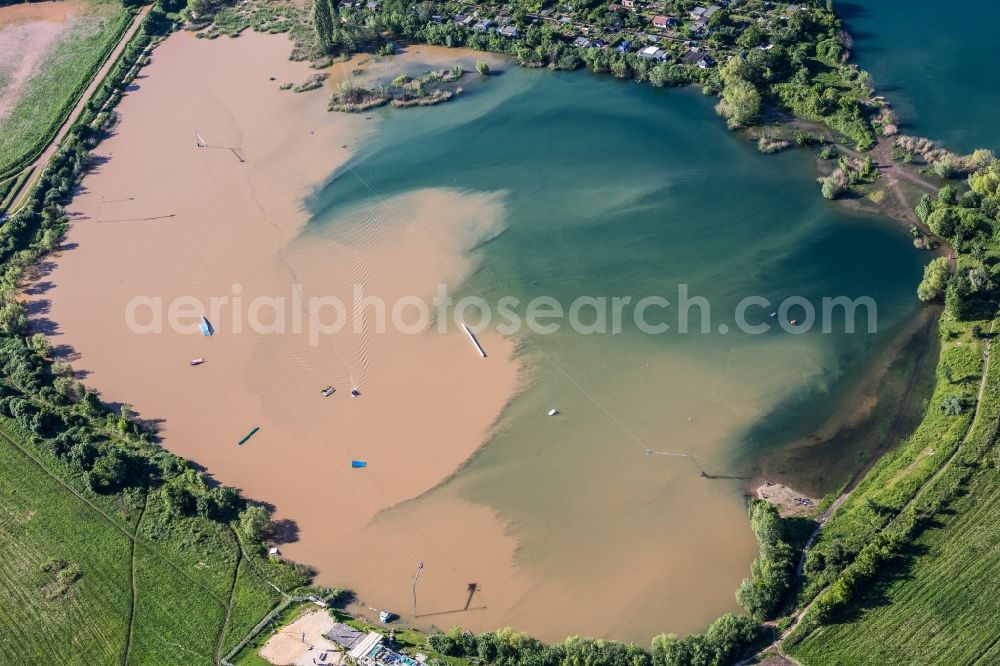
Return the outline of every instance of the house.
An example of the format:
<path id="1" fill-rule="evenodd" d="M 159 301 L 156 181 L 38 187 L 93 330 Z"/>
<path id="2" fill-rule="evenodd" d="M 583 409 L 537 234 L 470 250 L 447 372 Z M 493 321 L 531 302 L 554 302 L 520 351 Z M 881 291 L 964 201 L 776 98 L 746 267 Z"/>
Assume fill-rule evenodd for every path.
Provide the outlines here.
<path id="1" fill-rule="evenodd" d="M 626 7 L 627 8 L 635 8 L 636 4 L 636 0 L 622 0 L 622 6 Z"/>
<path id="2" fill-rule="evenodd" d="M 618 51 L 623 53 L 627 52 L 631 50 L 631 45 L 630 41 L 626 40 L 618 44 L 615 48 Z"/>
<path id="3" fill-rule="evenodd" d="M 454 21 L 456 24 L 465 25 L 465 21 L 466 21 L 468 17 L 467 16 L 462 14 L 459 14 L 454 16 Z"/>
<path id="4" fill-rule="evenodd" d="M 354 644 L 348 653 L 348 657 L 356 663 L 365 666 L 377 666 L 376 658 L 378 653 L 382 651 L 382 643 L 383 639 L 382 635 L 376 632 L 369 632 Z"/>
<path id="5" fill-rule="evenodd" d="M 483 19 L 474 24 L 473 29 L 478 32 L 483 33 L 487 32 L 493 22 L 488 19 Z"/>
<path id="6" fill-rule="evenodd" d="M 361 640 L 366 634 L 348 625 L 340 623 L 335 623 L 331 629 L 322 636 L 327 639 L 342 646 L 345 651 L 349 650 Z"/>
<path id="7" fill-rule="evenodd" d="M 500 34 L 505 37 L 510 38 L 516 38 L 518 35 L 518 30 L 516 26 L 511 25 L 507 25 L 500 30 Z"/>
<path id="8" fill-rule="evenodd" d="M 324 634 L 325 638 L 343 647 L 349 663 L 353 663 L 362 666 L 419 666 L 419 661 L 388 648 L 383 645 L 383 636 L 376 632 L 370 632 L 364 633 L 342 623 L 336 623 L 331 630 Z"/>
<path id="9" fill-rule="evenodd" d="M 668 23 L 668 17 L 663 15 L 658 15 L 653 18 L 652 22 L 653 26 L 662 29 L 667 27 Z"/>
<path id="10" fill-rule="evenodd" d="M 694 48 L 683 54 L 682 61 L 687 64 L 693 64 L 703 69 L 710 67 L 714 65 L 713 59 L 709 56 L 700 52 L 698 49 Z"/>
<path id="11" fill-rule="evenodd" d="M 379 11 L 381 8 L 381 4 L 374 0 L 370 0 L 372 1 L 367 2 L 365 6 L 367 10 L 372 11 Z"/>
<path id="12" fill-rule="evenodd" d="M 661 61 L 666 60 L 667 55 L 666 51 L 654 45 L 643 48 L 636 54 L 641 58 Z"/>
<path id="13" fill-rule="evenodd" d="M 622 4 L 613 3 L 608 6 L 609 11 L 614 12 L 616 12 L 622 8 Z"/>
<path id="14" fill-rule="evenodd" d="M 690 18 L 696 21 L 700 20 L 707 22 L 715 13 L 722 8 L 716 5 L 713 5 L 707 8 L 701 7 L 697 7 L 690 11 Z"/>
<path id="15" fill-rule="evenodd" d="M 573 45 L 580 48 L 589 48 L 591 45 L 591 41 L 587 38 L 582 36 L 577 38 L 573 41 Z"/>

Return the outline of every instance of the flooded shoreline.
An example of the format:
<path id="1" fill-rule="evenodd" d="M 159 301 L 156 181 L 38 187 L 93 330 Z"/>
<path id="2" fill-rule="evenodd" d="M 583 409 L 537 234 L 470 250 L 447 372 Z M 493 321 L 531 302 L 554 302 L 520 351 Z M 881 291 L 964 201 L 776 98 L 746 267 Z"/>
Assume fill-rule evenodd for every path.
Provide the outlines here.
<path id="1" fill-rule="evenodd" d="M 0 97 L 0 121 L 8 116 L 19 99 L 24 86 L 29 82 L 49 53 L 50 48 L 71 25 L 73 17 L 81 11 L 83 4 L 75 0 L 22 3 L 0 7 Z"/>
<path id="2" fill-rule="evenodd" d="M 467 251 L 502 224 L 503 198 L 433 188 L 386 200 L 345 217 L 333 234 L 307 234 L 302 199 L 341 165 L 355 145 L 376 128 L 376 123 L 326 112 L 324 94 L 281 92 L 271 78 L 301 76 L 306 66 L 288 62 L 285 38 L 254 35 L 209 42 L 181 32 L 166 41 L 118 108 L 122 121 L 96 151 L 97 165 L 68 209 L 73 228 L 28 303 L 37 329 L 47 331 L 64 360 L 71 361 L 106 403 L 130 403 L 141 417 L 159 422 L 163 446 L 201 466 L 218 482 L 238 487 L 250 498 L 273 505 L 284 539 L 280 549 L 287 557 L 318 569 L 317 582 L 350 585 L 357 571 L 376 564 L 355 558 L 348 569 L 334 568 L 330 556 L 357 533 L 379 523 L 379 511 L 424 493 L 454 472 L 480 446 L 519 383 L 512 342 L 492 333 L 479 336 L 490 355 L 481 359 L 460 331 L 441 335 L 373 331 L 364 312 L 349 312 L 353 325 L 312 345 L 307 336 L 236 328 L 225 314 L 212 323 L 212 337 L 166 330 L 159 334 L 131 331 L 124 315 L 135 298 L 181 304 L 173 314 L 190 329 L 212 299 L 268 299 L 300 290 L 302 299 L 338 297 L 349 303 L 355 286 L 389 303 L 404 297 L 430 297 L 438 284 L 458 285 L 475 266 Z M 266 330 L 275 313 L 265 306 L 255 315 Z M 261 428 L 240 447 L 236 442 L 255 427 Z M 319 393 L 327 384 L 337 389 L 329 398 Z M 352 460 L 366 461 L 367 468 L 352 470 Z M 140 323 L 149 324 L 149 309 L 141 310 Z"/>
<path id="3" fill-rule="evenodd" d="M 351 588 L 359 594 L 355 610 L 390 609 L 415 626 L 487 631 L 507 624 L 553 642 L 577 633 L 646 643 L 654 633 L 698 631 L 722 611 L 737 610 L 733 594 L 757 550 L 743 510 L 747 480 L 741 476 L 734 434 L 771 412 L 783 396 L 840 379 L 842 356 L 868 347 L 811 337 L 656 339 L 630 331 L 600 339 L 562 334 L 544 339 L 480 334 L 488 357 L 478 355 L 460 329 L 438 334 L 373 334 L 371 311 L 348 311 L 351 327 L 315 345 L 303 334 L 277 330 L 274 308 L 256 311 L 268 331 L 237 331 L 226 314 L 214 319 L 215 335 L 139 335 L 125 327 L 122 312 L 134 297 L 190 298 L 188 312 L 199 316 L 212 297 L 251 300 L 290 294 L 350 302 L 355 285 L 386 301 L 429 298 L 438 284 L 491 297 L 503 294 L 653 293 L 675 280 L 708 286 L 723 305 L 747 285 L 732 276 L 749 276 L 777 294 L 821 282 L 832 269 L 795 255 L 815 242 L 841 246 L 853 231 L 808 199 L 751 210 L 747 224 L 734 227 L 726 214 L 746 196 L 699 189 L 710 166 L 686 158 L 705 137 L 756 186 L 773 192 L 787 183 L 778 157 L 761 177 L 756 154 L 744 154 L 693 94 L 676 93 L 684 130 L 594 94 L 587 86 L 619 84 L 541 72 L 512 71 L 446 108 L 349 116 L 325 112 L 325 92 L 283 93 L 278 85 L 310 75 L 305 65 L 287 62 L 287 40 L 253 34 L 211 41 L 177 33 L 165 42 L 122 103 L 117 133 L 97 148 L 98 165 L 69 209 L 74 226 L 31 305 L 36 323 L 108 403 L 130 402 L 144 418 L 160 420 L 164 447 L 199 464 L 217 480 L 276 507 L 282 555 L 317 569 L 316 583 Z M 575 119 L 563 106 L 594 98 L 598 114 L 644 119 L 636 131 L 670 133 L 664 140 L 679 158 L 628 180 L 576 169 L 600 166 L 571 150 L 607 152 L 614 141 L 600 135 L 576 142 L 594 119 Z M 431 68 L 449 54 L 421 47 L 391 63 L 398 67 Z M 538 135 L 523 139 L 559 163 L 544 166 L 503 138 L 519 128 Z M 725 238 L 720 251 L 735 268 L 707 262 L 692 249 L 711 238 Z M 912 316 L 901 291 L 886 292 L 891 322 Z M 762 238 L 759 230 L 771 214 L 802 217 Z M 545 99 L 535 87 L 543 75 L 560 79 L 555 101 Z M 898 240 L 881 229 L 868 239 L 876 256 Z M 822 284 L 848 291 L 873 279 L 867 274 Z M 663 92 L 638 89 L 638 103 L 655 109 Z M 678 208 L 669 215 L 649 214 L 659 197 Z M 411 582 L 417 562 L 424 562 L 414 609 Z M 653 451 L 691 451 L 689 460 L 650 455 Z M 259 426 L 243 447 L 235 442 Z"/>

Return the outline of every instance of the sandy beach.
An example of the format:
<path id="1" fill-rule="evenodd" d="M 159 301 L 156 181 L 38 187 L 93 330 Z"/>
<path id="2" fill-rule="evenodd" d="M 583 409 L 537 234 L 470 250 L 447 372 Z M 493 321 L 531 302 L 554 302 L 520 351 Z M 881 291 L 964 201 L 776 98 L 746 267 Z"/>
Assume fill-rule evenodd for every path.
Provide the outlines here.
<path id="1" fill-rule="evenodd" d="M 454 472 L 488 438 L 491 427 L 517 388 L 519 373 L 511 341 L 487 333 L 479 336 L 489 355 L 481 359 L 460 329 L 446 333 L 377 331 L 375 310 L 348 312 L 351 326 L 312 345 L 307 324 L 296 334 L 294 322 L 278 334 L 271 306 L 247 311 L 242 331 L 234 302 L 210 314 L 211 298 L 241 297 L 245 308 L 258 297 L 290 299 L 297 284 L 302 298 L 351 298 L 355 284 L 390 303 L 401 297 L 429 298 L 439 284 L 457 285 L 474 266 L 466 251 L 502 225 L 503 197 L 442 190 L 421 191 L 371 205 L 322 232 L 307 231 L 303 199 L 340 166 L 378 121 L 327 112 L 325 91 L 297 94 L 278 90 L 278 81 L 305 79 L 310 69 L 287 60 L 288 40 L 251 34 L 212 42 L 177 33 L 160 47 L 118 109 L 122 119 L 113 136 L 98 146 L 96 167 L 69 208 L 73 223 L 64 247 L 31 291 L 36 327 L 49 333 L 58 350 L 110 404 L 130 402 L 142 417 L 158 422 L 164 447 L 203 466 L 217 481 L 241 488 L 247 496 L 273 505 L 288 541 L 281 546 L 283 555 L 318 569 L 317 583 L 352 586 L 355 579 L 408 578 L 417 556 L 403 537 L 389 529 L 387 556 L 338 561 L 344 542 L 379 525 L 379 511 L 426 492 Z M 163 334 L 135 332 L 124 315 L 135 297 L 182 303 L 184 332 L 171 331 L 165 312 Z M 500 531 L 493 536 L 498 555 L 510 564 L 514 543 Z M 450 564 L 441 585 L 465 587 L 465 572 Z M 212 314 L 215 335 L 205 338 L 196 329 L 199 315 Z M 151 325 L 154 310 L 140 308 L 136 321 Z M 261 430 L 241 448 L 236 441 L 258 425 Z M 405 570 L 385 571 L 404 552 Z M 338 391 L 327 399 L 319 394 L 329 384 Z M 444 524 L 455 518 L 444 511 L 434 518 Z M 351 469 L 354 459 L 367 461 L 366 469 Z M 203 366 L 188 366 L 193 358 L 205 358 Z M 349 396 L 352 386 L 360 387 L 361 397 Z M 424 586 L 432 591 L 437 573 Z"/>

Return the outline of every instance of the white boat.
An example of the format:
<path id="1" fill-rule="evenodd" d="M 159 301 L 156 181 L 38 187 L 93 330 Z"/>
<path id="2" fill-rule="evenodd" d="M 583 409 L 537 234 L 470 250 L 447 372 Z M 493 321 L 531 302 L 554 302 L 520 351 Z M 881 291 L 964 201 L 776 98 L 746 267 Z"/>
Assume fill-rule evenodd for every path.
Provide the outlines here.
<path id="1" fill-rule="evenodd" d="M 196 366 L 204 363 L 206 359 L 202 358 L 198 358 L 190 360 L 189 363 L 192 366 Z"/>
<path id="2" fill-rule="evenodd" d="M 350 392 L 352 397 L 357 397 L 361 395 L 359 388 L 353 387 Z"/>
<path id="3" fill-rule="evenodd" d="M 325 397 L 328 397 L 334 393 L 336 389 L 332 386 L 328 386 L 321 390 L 321 395 Z"/>

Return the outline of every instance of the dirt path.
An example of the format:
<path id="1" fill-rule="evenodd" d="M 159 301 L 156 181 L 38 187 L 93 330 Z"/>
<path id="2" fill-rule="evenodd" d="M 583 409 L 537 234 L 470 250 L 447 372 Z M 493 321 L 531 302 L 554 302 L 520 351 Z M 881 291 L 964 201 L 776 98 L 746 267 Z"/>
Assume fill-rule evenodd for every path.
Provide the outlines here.
<path id="1" fill-rule="evenodd" d="M 125 649 L 123 656 L 123 666 L 127 666 L 133 644 L 135 611 L 138 599 L 137 582 L 136 549 L 136 541 L 133 537 L 130 542 L 130 573 L 131 603 L 128 615 L 128 624 Z M 138 533 L 148 504 L 148 490 L 144 495 L 144 499 L 142 508 L 135 526 L 135 532 Z"/>
<path id="2" fill-rule="evenodd" d="M 60 127 L 46 149 L 30 164 L 20 171 L 28 171 L 31 175 L 23 181 L 18 189 L 9 195 L 10 204 L 9 215 L 17 212 L 23 204 L 29 192 L 69 131 L 75 123 L 93 95 L 118 59 L 125 47 L 139 29 L 152 6 L 147 6 L 139 11 L 131 24 L 95 75 L 64 122 Z"/>
<path id="3" fill-rule="evenodd" d="M 221 664 L 222 655 L 221 651 L 223 646 L 226 631 L 230 617 L 238 580 L 241 563 L 245 560 L 244 559 L 241 548 L 234 568 L 233 574 L 228 602 L 226 605 L 224 618 L 215 647 L 214 654 L 214 663 L 218 666 Z"/>

